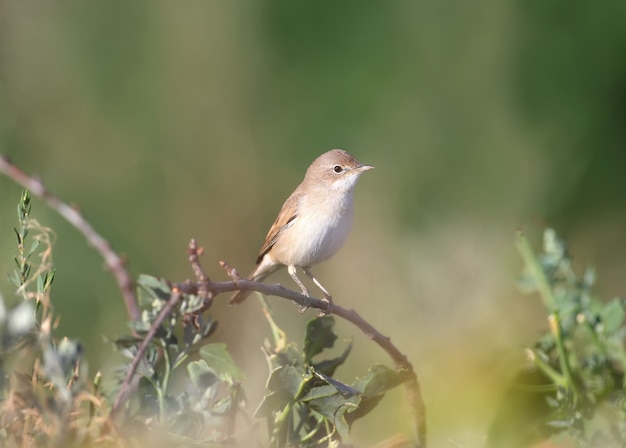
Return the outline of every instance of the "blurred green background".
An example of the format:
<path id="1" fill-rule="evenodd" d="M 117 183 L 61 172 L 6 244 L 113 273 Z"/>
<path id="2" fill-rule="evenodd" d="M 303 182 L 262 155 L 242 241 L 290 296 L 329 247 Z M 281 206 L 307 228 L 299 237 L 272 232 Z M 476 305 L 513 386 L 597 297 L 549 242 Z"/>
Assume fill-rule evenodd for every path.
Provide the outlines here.
<path id="1" fill-rule="evenodd" d="M 356 309 L 409 355 L 419 376 L 428 412 L 429 435 L 434 446 L 449 440 L 466 447 L 480 445 L 506 382 L 524 362 L 523 351 L 545 327 L 539 299 L 519 295 L 513 282 L 521 265 L 513 245 L 514 230 L 522 227 L 537 241 L 543 226 L 552 225 L 569 240 L 581 267 L 588 262 L 598 267 L 600 292 L 610 297 L 624 292 L 626 233 L 626 2 L 530 1 L 311 2 L 307 4 L 265 0 L 257 2 L 0 2 L 0 150 L 26 171 L 40 176 L 55 194 L 80 208 L 96 229 L 130 260 L 130 271 L 183 280 L 191 275 L 184 249 L 192 236 L 205 248 L 204 265 L 215 280 L 227 278 L 216 263 L 222 258 L 247 273 L 278 209 L 318 153 L 340 146 L 378 169 L 362 177 L 356 192 L 356 220 L 350 240 L 336 258 L 314 270 L 339 303 Z M 62 321 L 57 334 L 83 340 L 92 370 L 114 363 L 109 346 L 102 341 L 126 332 L 124 308 L 114 283 L 100 259 L 77 232 L 39 201 L 34 202 L 34 217 L 56 231 L 54 302 Z M 262 392 L 267 371 L 259 347 L 268 330 L 255 299 L 229 309 L 221 299 L 211 312 L 221 321 L 217 338 L 227 342 L 246 372 L 252 410 Z M 354 441 L 369 444 L 395 432 L 411 433 L 401 389 L 385 399 L 377 413 L 354 426 Z M 0 272 L 13 270 L 15 209 L 21 188 L 0 177 Z M 355 342 L 352 362 L 337 374 L 347 382 L 387 357 L 351 327 L 341 324 L 338 331 Z M 297 341 L 310 314 L 300 316 L 293 305 L 274 299 L 280 322 Z M 293 285 L 285 272 L 271 277 L 271 281 Z M 1 281 L 0 291 L 12 298 L 9 282 Z"/>

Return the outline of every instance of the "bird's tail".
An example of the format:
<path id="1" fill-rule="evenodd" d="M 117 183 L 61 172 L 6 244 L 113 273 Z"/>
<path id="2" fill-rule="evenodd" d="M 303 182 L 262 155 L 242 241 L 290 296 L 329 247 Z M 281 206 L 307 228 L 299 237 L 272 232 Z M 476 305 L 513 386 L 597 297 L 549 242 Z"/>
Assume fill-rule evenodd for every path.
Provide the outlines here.
<path id="1" fill-rule="evenodd" d="M 244 301 L 253 291 L 251 290 L 239 290 L 230 298 L 228 303 L 229 305 L 238 304 Z M 248 280 L 255 281 L 262 281 L 273 271 L 262 271 L 258 268 L 247 277 Z"/>

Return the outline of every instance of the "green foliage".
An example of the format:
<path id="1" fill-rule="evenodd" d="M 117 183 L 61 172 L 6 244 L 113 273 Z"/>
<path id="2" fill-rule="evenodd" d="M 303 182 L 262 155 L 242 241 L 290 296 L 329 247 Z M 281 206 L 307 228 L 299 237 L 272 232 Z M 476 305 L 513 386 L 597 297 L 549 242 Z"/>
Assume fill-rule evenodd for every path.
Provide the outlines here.
<path id="1" fill-rule="evenodd" d="M 245 409 L 244 376 L 224 344 L 210 341 L 218 323 L 202 312 L 206 301 L 197 294 L 185 293 L 167 280 L 142 274 L 137 281 L 141 319 L 131 325 L 134 335 L 116 339 L 114 343 L 129 360 L 119 368 L 117 386 L 102 393 L 102 375 L 98 372 L 93 380 L 88 380 L 86 368 L 81 363 L 81 347 L 77 342 L 53 336 L 55 318 L 50 298 L 55 273 L 52 258 L 51 231 L 30 218 L 30 198 L 27 192 L 21 195 L 18 211 L 16 270 L 9 277 L 17 289 L 19 301 L 8 308 L 0 296 L 0 441 L 3 446 L 49 446 L 114 444 L 165 446 L 187 446 L 262 445 L 261 437 Z M 531 366 L 518 373 L 488 433 L 488 447 L 522 447 L 546 438 L 565 439 L 583 446 L 617 447 L 626 444 L 626 395 L 624 391 L 626 364 L 625 335 L 626 299 L 601 300 L 593 292 L 596 271 L 588 267 L 581 277 L 574 272 L 566 244 L 550 229 L 545 231 L 543 251 L 537 255 L 523 234 L 517 236 L 517 245 L 525 264 L 519 283 L 526 292 L 538 294 L 547 310 L 547 330 L 527 352 Z M 369 414 L 388 391 L 407 380 L 403 373 L 376 364 L 361 377 L 348 382 L 335 378 L 336 370 L 346 362 L 353 348 L 350 341 L 334 356 L 327 355 L 337 342 L 334 316 L 317 317 L 307 323 L 302 348 L 289 339 L 274 319 L 268 303 L 261 300 L 273 338 L 263 346 L 269 369 L 266 393 L 254 416 L 265 421 L 271 447 L 342 446 L 354 421 Z M 130 392 L 117 414 L 111 415 L 111 400 L 120 393 L 120 386 L 130 386 Z"/>
<path id="2" fill-rule="evenodd" d="M 30 218 L 30 195 L 25 191 L 21 196 L 18 206 L 18 227 L 14 229 L 17 239 L 16 269 L 9 278 L 16 288 L 20 300 L 8 309 L 0 295 L 0 445 L 5 446 L 65 446 L 70 442 L 76 444 L 89 443 L 94 440 L 111 441 L 115 438 L 108 434 L 106 411 L 97 393 L 97 384 L 87 380 L 87 370 L 80 365 L 81 345 L 64 337 L 60 340 L 53 337 L 54 317 L 50 300 L 50 292 L 55 272 L 50 259 L 51 252 L 50 231 Z"/>
<path id="3" fill-rule="evenodd" d="M 154 422 L 158 422 L 158 443 L 176 443 L 182 437 L 195 443 L 227 443 L 256 436 L 252 426 L 236 434 L 237 414 L 247 421 L 243 406 L 245 398 L 241 384 L 243 375 L 228 352 L 226 345 L 207 342 L 217 324 L 194 313 L 194 325 L 186 317 L 200 306 L 201 300 L 194 294 L 183 294 L 181 300 L 160 327 L 137 371 L 141 378 L 136 395 L 126 403 L 122 424 L 144 438 L 149 437 L 147 430 L 156 430 Z M 383 366 L 373 366 L 364 377 L 349 385 L 331 377 L 339 366 L 345 362 L 351 350 L 351 342 L 337 357 L 321 358 L 322 352 L 333 347 L 337 337 L 333 330 L 334 318 L 329 316 L 311 320 L 307 325 L 303 350 L 299 350 L 295 343 L 288 341 L 284 332 L 275 322 L 266 303 L 266 315 L 274 336 L 273 343 L 265 342 L 264 349 L 270 369 L 266 395 L 256 411 L 256 417 L 265 419 L 272 447 L 337 445 L 348 435 L 352 422 L 370 412 L 386 392 L 404 381 L 402 375 Z M 135 358 L 140 343 L 172 296 L 172 290 L 167 281 L 142 274 L 138 279 L 143 320 L 134 326 L 141 338 L 122 338 L 115 342 L 131 360 Z M 130 367 L 130 360 L 121 373 Z"/>
<path id="4" fill-rule="evenodd" d="M 246 399 L 242 384 L 244 376 L 224 344 L 210 341 L 218 323 L 203 313 L 203 298 L 196 294 L 182 292 L 166 280 L 142 274 L 137 281 L 141 320 L 130 323 L 134 335 L 117 338 L 113 344 L 129 360 L 118 368 L 113 381 L 104 381 L 99 371 L 91 382 L 87 380 L 87 370 L 81 363 L 81 346 L 72 340 L 53 338 L 54 318 L 50 296 L 54 275 L 50 230 L 40 225 L 30 217 L 31 206 L 29 192 L 23 192 L 18 208 L 16 269 L 11 277 L 21 301 L 8 310 L 0 296 L 0 441 L 3 446 L 52 446 L 114 444 L 162 446 L 190 446 L 261 445 L 258 432 L 244 408 Z M 256 412 L 256 416 L 266 421 L 272 447 L 299 446 L 339 446 L 348 435 L 353 422 L 369 413 L 389 390 L 406 380 L 402 374 L 381 365 L 372 366 L 363 376 L 348 384 L 333 377 L 337 368 L 346 362 L 352 348 L 349 342 L 338 356 L 324 357 L 324 351 L 333 348 L 338 337 L 334 332 L 334 317 L 326 316 L 308 321 L 302 350 L 289 340 L 274 320 L 268 305 L 263 301 L 274 339 L 263 347 L 270 368 L 266 394 Z M 118 396 L 125 398 L 112 414 L 112 405 Z"/>
<path id="5" fill-rule="evenodd" d="M 345 362 L 351 350 L 349 343 L 340 356 L 327 359 L 318 359 L 324 349 L 332 349 L 337 338 L 333 331 L 334 317 L 324 316 L 308 321 L 302 352 L 295 345 L 276 338 L 273 345 L 266 341 L 264 349 L 270 369 L 270 377 L 267 384 L 267 392 L 255 415 L 266 419 L 272 447 L 297 446 L 337 446 L 348 434 L 352 423 L 372 410 L 388 390 L 402 383 L 404 379 L 401 374 L 381 365 L 373 365 L 364 376 L 348 385 L 331 377 L 336 369 Z"/>
<path id="6" fill-rule="evenodd" d="M 594 270 L 588 267 L 580 278 L 574 271 L 567 247 L 551 228 L 544 233 L 543 253 L 536 255 L 524 235 L 520 233 L 517 238 L 518 247 L 526 266 L 519 282 L 524 290 L 539 293 L 547 310 L 548 330 L 527 352 L 532 367 L 519 373 L 515 383 L 507 394 L 490 432 L 490 447 L 525 446 L 532 442 L 549 436 L 573 439 L 582 446 L 618 447 L 626 444 L 626 398 L 624 390 L 624 373 L 626 369 L 626 352 L 623 345 L 626 334 L 625 315 L 626 301 L 620 297 L 605 302 L 591 292 L 596 278 Z"/>
<path id="7" fill-rule="evenodd" d="M 245 397 L 241 383 L 243 376 L 228 352 L 224 344 L 210 343 L 209 338 L 217 327 L 217 322 L 197 314 L 192 322 L 185 321 L 186 312 L 198 308 L 201 302 L 198 296 L 189 294 L 183 296 L 158 329 L 137 369 L 140 378 L 136 392 L 127 402 L 117 425 L 127 428 L 129 434 L 144 439 L 155 436 L 154 443 L 175 445 L 183 440 L 196 443 L 217 443 L 229 440 L 234 434 L 236 416 L 241 410 Z M 142 320 L 133 326 L 140 338 L 128 337 L 116 339 L 115 344 L 130 361 L 119 370 L 124 377 L 144 337 L 172 296 L 172 289 L 165 280 L 142 274 L 138 280 L 139 303 L 142 308 Z"/>
<path id="8" fill-rule="evenodd" d="M 38 242 L 36 239 L 30 250 L 25 250 L 25 242 L 28 235 L 28 219 L 31 207 L 30 202 L 30 195 L 28 191 L 24 190 L 18 204 L 17 210 L 18 214 L 19 228 L 13 228 L 17 238 L 17 245 L 18 253 L 14 259 L 17 266 L 16 270 L 10 278 L 15 287 L 19 288 L 26 283 L 30 273 L 31 265 L 28 260 L 37 248 Z"/>

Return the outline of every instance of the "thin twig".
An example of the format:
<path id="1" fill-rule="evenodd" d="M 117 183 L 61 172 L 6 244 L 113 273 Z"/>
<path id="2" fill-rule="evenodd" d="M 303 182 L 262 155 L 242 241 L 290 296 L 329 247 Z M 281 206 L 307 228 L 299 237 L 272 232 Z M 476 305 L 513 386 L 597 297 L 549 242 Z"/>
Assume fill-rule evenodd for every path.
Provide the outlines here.
<path id="1" fill-rule="evenodd" d="M 96 232 L 94 228 L 87 222 L 79 211 L 63 202 L 49 191 L 38 178 L 30 176 L 11 163 L 5 156 L 0 156 L 0 172 L 25 188 L 45 202 L 78 230 L 87 240 L 90 245 L 96 249 L 113 275 L 122 294 L 128 314 L 131 320 L 135 321 L 139 319 L 140 314 L 133 290 L 133 283 L 129 274 L 126 269 L 124 260 L 113 250 L 108 242 Z"/>
<path id="2" fill-rule="evenodd" d="M 138 348 L 136 353 L 131 363 L 124 379 L 119 389 L 112 408 L 112 414 L 118 411 L 126 396 L 135 373 L 151 341 L 154 337 L 163 322 L 170 314 L 181 298 L 181 293 L 177 288 L 173 288 L 172 293 L 169 300 L 163 307 L 149 329 L 146 335 Z"/>
<path id="3" fill-rule="evenodd" d="M 212 292 L 208 288 L 210 281 L 209 277 L 205 273 L 200 263 L 199 258 L 203 253 L 203 248 L 197 246 L 197 243 L 195 239 L 191 239 L 188 248 L 189 260 L 195 275 L 198 281 L 198 296 L 201 298 L 206 309 L 210 307 L 213 296 Z"/>
<path id="4" fill-rule="evenodd" d="M 196 240 L 192 238 L 190 241 L 188 248 L 189 260 L 195 275 L 200 283 L 209 281 L 209 278 L 204 271 L 200 263 L 199 257 L 204 254 L 204 250 L 202 247 L 198 247 Z"/>
<path id="5" fill-rule="evenodd" d="M 188 248 L 189 260 L 193 271 L 197 279 L 195 295 L 196 293 L 202 301 L 202 305 L 191 313 L 184 314 L 182 322 L 184 326 L 191 322 L 197 328 L 199 328 L 199 319 L 203 312 L 211 307 L 214 295 L 214 293 L 208 289 L 211 282 L 209 278 L 204 271 L 200 263 L 199 258 L 203 253 L 204 249 L 202 247 L 198 247 L 196 240 L 192 238 L 190 241 Z M 186 285 L 188 285 L 192 282 L 187 281 Z"/>

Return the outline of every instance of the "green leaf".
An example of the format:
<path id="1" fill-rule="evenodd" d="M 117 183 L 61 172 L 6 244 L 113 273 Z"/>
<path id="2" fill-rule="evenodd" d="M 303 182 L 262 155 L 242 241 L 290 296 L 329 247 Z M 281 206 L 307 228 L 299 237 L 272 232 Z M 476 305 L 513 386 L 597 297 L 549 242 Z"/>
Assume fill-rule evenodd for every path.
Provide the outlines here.
<path id="1" fill-rule="evenodd" d="M 31 256 L 36 250 L 38 247 L 40 243 L 41 242 L 37 239 L 36 239 L 34 240 L 33 240 L 30 248 L 26 255 L 27 258 Z"/>
<path id="2" fill-rule="evenodd" d="M 155 277 L 144 274 L 142 274 L 137 278 L 137 283 L 139 287 L 139 291 L 140 305 L 147 306 L 151 304 L 154 299 L 165 301 L 169 300 L 171 293 L 171 289 L 165 280 L 160 278 Z M 142 292 L 148 293 L 149 298 L 145 297 Z"/>
<path id="3" fill-rule="evenodd" d="M 156 374 L 153 360 L 154 361 L 157 352 L 155 348 L 152 346 L 147 349 L 146 354 L 140 361 L 136 370 L 137 374 L 141 375 L 148 379 L 152 380 Z M 132 349 L 128 349 L 124 354 L 128 356 L 130 354 L 132 359 L 136 354 L 136 350 Z"/>
<path id="4" fill-rule="evenodd" d="M 347 420 L 350 425 L 356 420 L 366 415 L 373 410 L 383 397 L 386 392 L 400 384 L 405 380 L 404 375 L 382 365 L 374 365 L 369 369 L 367 374 L 353 385 L 354 388 L 362 391 L 361 400 L 357 409 L 346 417 Z"/>
<path id="5" fill-rule="evenodd" d="M 360 390 L 365 398 L 369 398 L 383 394 L 402 383 L 405 379 L 404 375 L 383 365 L 378 364 L 370 367 L 366 375 L 355 383 L 353 386 L 355 389 Z"/>
<path id="6" fill-rule="evenodd" d="M 201 345 L 208 343 L 207 338 L 214 332 L 217 327 L 218 322 L 210 319 L 208 321 L 201 315 L 199 315 L 195 323 L 200 328 L 196 328 L 195 325 L 186 325 L 183 329 L 183 340 L 185 345 L 189 350 L 193 346 L 197 351 Z"/>
<path id="7" fill-rule="evenodd" d="M 268 380 L 267 388 L 269 392 L 265 397 L 255 413 L 255 417 L 266 417 L 271 429 L 270 446 L 278 447 L 284 446 L 289 437 L 290 429 L 292 426 L 294 404 L 298 397 L 305 394 L 312 376 L 301 368 L 297 368 L 293 366 L 281 366 L 272 371 Z"/>
<path id="8" fill-rule="evenodd" d="M 20 232 L 14 227 L 13 229 L 16 235 L 17 241 L 18 246 L 22 246 L 23 242 L 22 236 Z"/>
<path id="9" fill-rule="evenodd" d="M 26 218 L 27 218 L 31 208 L 30 205 L 30 193 L 28 189 L 23 189 L 21 194 L 19 203 L 18 204 L 18 216 L 21 221 Z"/>
<path id="10" fill-rule="evenodd" d="M 310 320 L 307 324 L 304 343 L 304 361 L 306 364 L 310 364 L 313 357 L 321 352 L 326 348 L 332 348 L 337 337 L 332 331 L 335 321 L 332 316 L 325 316 Z"/>
<path id="11" fill-rule="evenodd" d="M 291 364 L 294 362 L 299 362 L 302 357 L 302 352 L 293 342 L 289 342 L 279 351 L 275 351 L 271 345 L 266 343 L 262 350 L 266 354 L 266 359 L 269 365 L 270 370 L 286 365 Z"/>
<path id="12" fill-rule="evenodd" d="M 281 393 L 275 392 L 270 392 L 264 396 L 262 401 L 258 407 L 254 414 L 255 418 L 260 418 L 264 417 L 271 418 L 274 412 L 283 409 L 289 402 L 289 401 L 286 395 Z"/>
<path id="13" fill-rule="evenodd" d="M 44 282 L 44 292 L 50 287 L 54 280 L 56 273 L 56 269 L 52 269 L 51 271 L 46 273 L 45 275 Z"/>
<path id="14" fill-rule="evenodd" d="M 293 399 L 297 399 L 305 393 L 303 393 L 312 377 L 310 373 L 302 368 L 291 366 L 281 366 L 271 372 L 267 385 L 267 390 L 283 393 Z"/>
<path id="15" fill-rule="evenodd" d="M 321 414 L 333 423 L 339 434 L 342 438 L 346 438 L 349 434 L 349 425 L 345 417 L 346 413 L 355 411 L 358 407 L 361 397 L 357 394 L 345 399 L 341 394 L 339 394 L 334 386 L 328 385 L 313 388 L 302 400 L 311 409 Z"/>
<path id="16" fill-rule="evenodd" d="M 344 363 L 348 356 L 351 351 L 352 345 L 351 341 L 341 356 L 329 360 L 325 360 L 318 363 L 313 364 L 313 368 L 317 371 L 329 376 L 333 375 L 337 367 Z"/>
<path id="17" fill-rule="evenodd" d="M 553 310 L 555 307 L 555 300 L 550 283 L 542 266 L 530 244 L 524 234 L 518 231 L 516 237 L 516 245 L 525 263 L 525 267 L 527 274 L 531 276 L 535 283 L 538 291 L 544 302 L 544 304 L 549 310 Z M 553 241 L 547 232 L 548 246 Z"/>
<path id="18" fill-rule="evenodd" d="M 626 316 L 622 299 L 616 298 L 606 304 L 601 311 L 601 317 L 605 333 L 611 334 L 617 331 L 622 325 Z"/>
<path id="19" fill-rule="evenodd" d="M 187 366 L 187 371 L 192 382 L 199 390 L 203 391 L 216 384 L 218 378 L 213 369 L 208 366 L 205 360 L 201 359 L 201 360 L 190 362 Z"/>
<path id="20" fill-rule="evenodd" d="M 9 282 L 10 280 L 11 284 L 17 288 L 19 288 L 21 285 L 21 279 L 19 273 L 16 271 L 14 271 L 9 277 Z"/>
<path id="21" fill-rule="evenodd" d="M 360 394 L 360 391 L 353 388 L 335 379 L 320 372 L 314 371 L 314 375 L 329 385 L 333 386 L 344 398 L 348 398 L 354 395 Z"/>
<path id="22" fill-rule="evenodd" d="M 329 384 L 325 384 L 320 386 L 314 387 L 299 401 L 306 402 L 318 399 L 332 397 L 340 395 L 335 387 Z M 358 390 L 357 393 L 358 396 Z"/>
<path id="23" fill-rule="evenodd" d="M 28 278 L 30 274 L 31 269 L 31 265 L 28 263 L 26 263 L 24 267 L 23 276 L 24 278 Z"/>
<path id="24" fill-rule="evenodd" d="M 244 376 L 235 363 L 227 349 L 226 343 L 213 343 L 205 346 L 200 349 L 200 355 L 222 380 L 232 382 L 233 380 L 242 381 Z"/>

